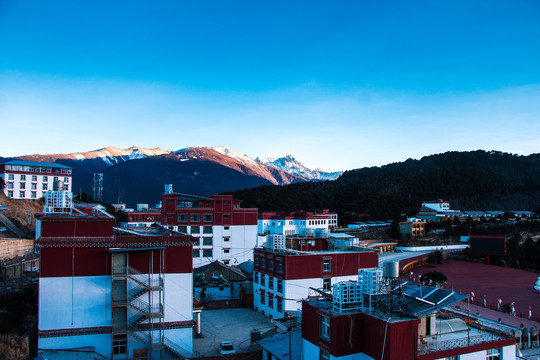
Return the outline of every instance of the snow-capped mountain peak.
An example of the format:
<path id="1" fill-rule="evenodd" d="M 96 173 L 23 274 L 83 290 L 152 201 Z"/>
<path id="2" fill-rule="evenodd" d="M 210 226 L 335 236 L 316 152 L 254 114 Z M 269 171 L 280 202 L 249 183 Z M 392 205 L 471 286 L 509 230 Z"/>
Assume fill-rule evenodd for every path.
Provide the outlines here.
<path id="1" fill-rule="evenodd" d="M 317 180 L 321 181 L 328 180 L 334 180 L 338 178 L 343 172 L 325 172 L 318 168 L 314 170 L 308 168 L 301 163 L 292 156 L 288 155 L 280 158 L 264 157 L 258 157 L 256 160 L 266 165 L 273 166 L 277 168 L 285 171 L 291 174 L 304 177 L 310 180 Z"/>

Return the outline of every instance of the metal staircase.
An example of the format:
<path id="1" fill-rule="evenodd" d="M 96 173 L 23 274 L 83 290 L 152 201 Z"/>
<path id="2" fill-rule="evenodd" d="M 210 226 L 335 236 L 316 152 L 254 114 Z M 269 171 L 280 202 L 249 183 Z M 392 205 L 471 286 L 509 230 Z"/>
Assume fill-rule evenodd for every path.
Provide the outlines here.
<path id="1" fill-rule="evenodd" d="M 161 272 L 156 273 L 150 272 L 145 274 L 128 265 L 128 253 L 113 253 L 112 266 L 112 283 L 113 335 L 118 334 L 126 336 L 132 336 L 147 347 L 148 359 L 152 359 L 153 352 L 165 350 L 177 357 L 188 358 L 192 355 L 179 345 L 165 337 L 163 292 L 164 288 L 164 278 Z M 149 254 L 150 259 L 154 258 L 153 254 Z M 150 263 L 150 269 L 155 268 Z"/>

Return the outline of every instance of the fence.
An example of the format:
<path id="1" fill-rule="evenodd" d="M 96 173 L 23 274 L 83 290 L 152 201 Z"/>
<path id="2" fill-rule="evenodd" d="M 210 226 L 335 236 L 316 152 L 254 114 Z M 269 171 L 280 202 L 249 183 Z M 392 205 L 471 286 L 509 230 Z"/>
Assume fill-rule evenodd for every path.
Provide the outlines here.
<path id="1" fill-rule="evenodd" d="M 485 307 L 484 304 L 483 299 L 482 301 L 472 300 L 474 301 L 470 301 L 470 304 L 489 309 L 504 313 L 502 310 L 502 306 L 501 304 L 500 309 L 495 305 L 487 303 Z M 540 315 L 532 316 L 529 319 L 528 313 L 524 313 L 516 311 L 514 316 L 526 319 L 540 323 Z"/>

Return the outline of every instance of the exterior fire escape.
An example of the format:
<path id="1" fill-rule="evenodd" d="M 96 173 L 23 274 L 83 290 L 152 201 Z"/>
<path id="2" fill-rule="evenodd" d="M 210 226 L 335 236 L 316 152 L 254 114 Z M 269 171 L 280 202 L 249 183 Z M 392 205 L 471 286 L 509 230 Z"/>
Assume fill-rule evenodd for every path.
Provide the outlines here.
<path id="1" fill-rule="evenodd" d="M 128 345 L 127 338 L 131 335 L 146 346 L 147 359 L 152 359 L 152 354 L 158 350 L 163 357 L 163 349 L 178 357 L 183 358 L 190 354 L 181 347 L 168 339 L 164 335 L 164 294 L 164 276 L 159 265 L 160 272 L 153 273 L 153 251 L 160 251 L 161 256 L 161 249 L 150 249 L 149 254 L 150 264 L 148 273 L 144 274 L 130 266 L 128 262 L 129 251 L 116 251 L 112 253 L 112 309 L 113 355 L 119 354 L 114 346 L 115 339 L 125 339 L 125 349 Z"/>

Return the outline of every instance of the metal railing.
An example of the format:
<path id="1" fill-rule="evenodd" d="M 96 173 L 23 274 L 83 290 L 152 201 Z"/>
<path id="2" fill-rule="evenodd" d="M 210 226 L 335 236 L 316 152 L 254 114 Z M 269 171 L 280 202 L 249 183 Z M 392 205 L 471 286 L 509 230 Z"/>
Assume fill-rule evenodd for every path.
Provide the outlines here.
<path id="1" fill-rule="evenodd" d="M 420 344 L 418 350 L 418 354 L 421 355 L 458 348 L 481 344 L 482 343 L 498 341 L 505 338 L 495 334 L 480 334 L 456 339 L 439 341 L 435 340 L 431 340 L 428 344 Z"/>
<path id="2" fill-rule="evenodd" d="M 172 341 L 166 337 L 164 337 L 164 345 L 166 349 L 170 351 L 176 355 L 181 357 L 184 358 L 191 358 L 192 354 L 188 351 L 179 345 Z"/>

